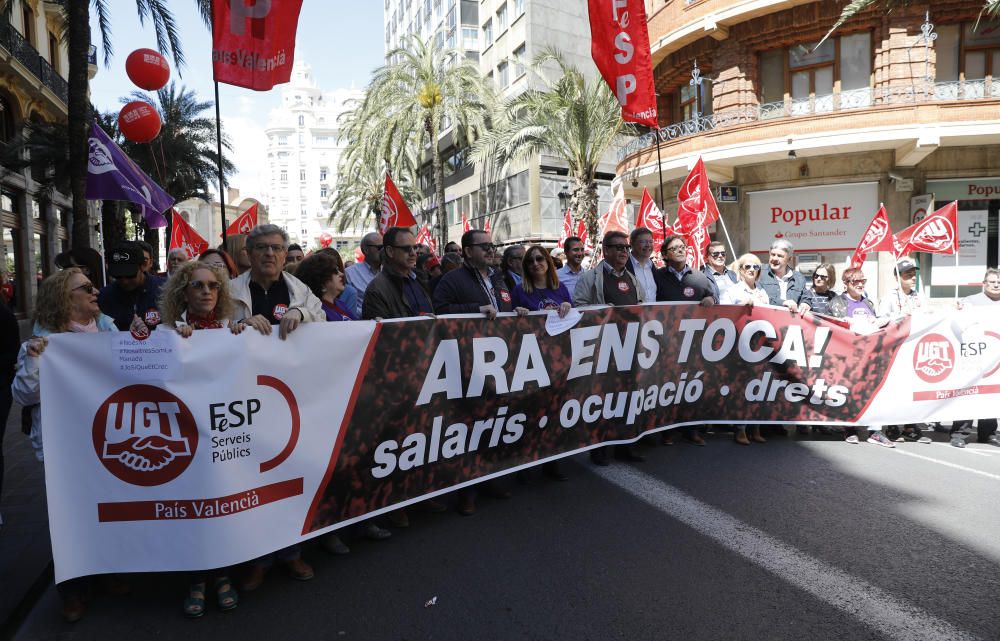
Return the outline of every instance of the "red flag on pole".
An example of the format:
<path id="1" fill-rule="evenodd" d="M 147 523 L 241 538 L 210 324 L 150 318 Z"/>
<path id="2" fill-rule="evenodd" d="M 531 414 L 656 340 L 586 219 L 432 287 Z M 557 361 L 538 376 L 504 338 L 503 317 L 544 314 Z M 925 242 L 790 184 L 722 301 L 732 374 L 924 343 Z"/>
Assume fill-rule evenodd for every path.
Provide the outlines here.
<path id="1" fill-rule="evenodd" d="M 653 233 L 654 253 L 659 254 L 663 242 L 666 236 L 664 217 L 662 213 L 657 206 L 646 188 L 644 188 L 635 227 L 645 227 Z"/>
<path id="2" fill-rule="evenodd" d="M 172 218 L 171 233 L 168 251 L 179 248 L 184 250 L 187 256 L 188 260 L 192 260 L 208 249 L 208 242 L 200 236 L 176 210 L 172 210 Z"/>
<path id="3" fill-rule="evenodd" d="M 958 254 L 959 246 L 957 214 L 957 201 L 953 201 L 895 235 L 893 241 L 896 255 L 901 256 L 914 252 L 941 254 Z"/>
<path id="4" fill-rule="evenodd" d="M 858 245 L 851 260 L 852 267 L 860 267 L 865 261 L 868 253 L 872 251 L 881 251 L 894 252 L 893 237 L 888 216 L 884 206 L 880 206 Z"/>
<path id="5" fill-rule="evenodd" d="M 657 108 L 647 23 L 644 0 L 589 0 L 589 14 L 592 42 L 592 57 L 603 78 L 610 87 L 621 106 L 623 120 L 657 127 Z"/>
<path id="6" fill-rule="evenodd" d="M 215 81 L 260 91 L 270 90 L 274 85 L 288 82 L 293 65 L 296 31 L 302 0 L 256 0 L 252 2 L 225 0 L 212 1 L 213 30 L 212 61 Z"/>
<path id="7" fill-rule="evenodd" d="M 688 265 L 693 269 L 700 269 L 704 263 L 704 252 L 710 243 L 707 227 L 719 218 L 719 212 L 710 188 L 708 177 L 702 160 L 700 157 L 682 185 L 678 195 L 679 204 L 675 232 L 684 236 L 688 247 Z"/>
<path id="8" fill-rule="evenodd" d="M 386 173 L 381 215 L 379 223 L 379 232 L 384 234 L 390 227 L 406 227 L 415 226 L 417 223 L 388 173 Z"/>
<path id="9" fill-rule="evenodd" d="M 628 219 L 624 190 L 619 180 L 612 183 L 612 201 L 608 211 L 599 219 L 599 234 L 601 238 L 609 232 L 614 231 L 620 231 L 628 234 L 630 230 Z"/>
<path id="10" fill-rule="evenodd" d="M 589 241 L 585 221 L 582 219 L 578 222 L 576 235 L 579 237 L 584 245 L 585 249 L 593 249 L 593 245 Z"/>
<path id="11" fill-rule="evenodd" d="M 437 243 L 430 233 L 426 225 L 423 225 L 420 229 L 416 237 L 416 243 L 427 245 L 430 249 L 432 254 L 437 254 Z"/>
<path id="12" fill-rule="evenodd" d="M 258 203 L 254 203 L 237 217 L 232 222 L 226 230 L 226 235 L 247 234 L 258 224 Z"/>
<path id="13" fill-rule="evenodd" d="M 572 220 L 571 209 L 568 208 L 564 216 L 562 231 L 556 247 L 563 248 L 566 239 L 572 235 Z"/>
<path id="14" fill-rule="evenodd" d="M 462 227 L 463 233 L 467 232 L 471 230 L 471 226 L 469 221 L 465 212 L 461 214 Z"/>

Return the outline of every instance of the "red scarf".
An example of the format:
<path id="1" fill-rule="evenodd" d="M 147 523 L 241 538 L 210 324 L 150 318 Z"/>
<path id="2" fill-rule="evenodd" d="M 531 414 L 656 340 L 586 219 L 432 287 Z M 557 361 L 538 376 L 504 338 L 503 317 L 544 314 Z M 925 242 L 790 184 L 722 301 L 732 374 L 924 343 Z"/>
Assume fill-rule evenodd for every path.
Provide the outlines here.
<path id="1" fill-rule="evenodd" d="M 204 317 L 195 316 L 191 311 L 188 311 L 186 321 L 187 325 L 191 326 L 194 330 L 209 329 L 214 329 L 223 328 L 224 326 L 222 322 L 216 319 L 215 311 L 214 310 Z"/>

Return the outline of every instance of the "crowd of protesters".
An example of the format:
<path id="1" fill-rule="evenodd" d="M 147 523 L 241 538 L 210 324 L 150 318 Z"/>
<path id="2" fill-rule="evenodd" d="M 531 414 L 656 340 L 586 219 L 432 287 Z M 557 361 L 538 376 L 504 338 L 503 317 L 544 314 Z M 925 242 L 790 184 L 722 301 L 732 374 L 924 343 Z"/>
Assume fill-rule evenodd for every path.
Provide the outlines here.
<path id="1" fill-rule="evenodd" d="M 361 243 L 362 262 L 346 265 L 337 250 L 328 247 L 307 255 L 279 226 L 259 225 L 248 234 L 228 237 L 223 247 L 207 250 L 194 260 L 175 250 L 168 253 L 166 275 L 154 273 L 151 247 L 135 242 L 121 243 L 107 257 L 106 266 L 111 283 L 98 290 L 106 267 L 98 253 L 84 250 L 59 255 L 60 271 L 41 282 L 31 337 L 21 344 L 14 315 L 0 303 L 0 379 L 0 444 L 12 400 L 25 407 L 25 424 L 38 460 L 43 461 L 39 373 L 49 334 L 129 331 L 138 336 L 154 331 L 174 331 L 184 338 L 201 329 L 227 329 L 236 335 L 248 330 L 285 339 L 304 323 L 394 319 L 438 314 L 479 313 L 492 320 L 501 312 L 547 311 L 566 317 L 572 308 L 593 305 L 633 305 L 655 301 L 783 307 L 795 315 L 819 314 L 842 319 L 859 332 L 869 332 L 929 304 L 916 287 L 918 266 L 908 258 L 900 259 L 893 273 L 895 288 L 877 304 L 869 297 L 863 270 L 849 267 L 841 275 L 842 291 L 836 292 L 837 269 L 829 263 L 819 264 L 808 277 L 794 268 L 794 247 L 784 239 L 773 242 L 765 264 L 753 253 L 730 258 L 723 243 L 713 242 L 707 248 L 702 269 L 692 268 L 684 237 L 673 235 L 663 240 L 659 257 L 654 256 L 654 237 L 650 229 L 607 233 L 601 241 L 601 259 L 587 270 L 585 242 L 575 236 L 565 239 L 560 256 L 539 245 L 510 245 L 500 254 L 488 231 L 469 230 L 438 258 L 405 227 L 365 235 Z M 296 580 L 307 581 L 315 575 L 298 544 L 235 568 L 188 574 L 183 613 L 191 618 L 204 614 L 210 593 L 221 611 L 238 606 L 237 584 L 243 592 L 258 588 L 270 567 L 278 563 Z M 870 426 L 865 441 L 889 448 L 902 441 L 928 443 L 919 426 Z M 457 491 L 457 511 L 465 516 L 475 514 L 477 493 L 505 500 L 512 495 L 502 482 L 494 480 Z M 86 579 L 60 583 L 64 619 L 75 622 L 85 613 Z M 1000 305 L 1000 270 L 987 269 L 981 293 L 963 299 L 962 306 Z M 645 460 L 634 445 L 591 449 L 592 463 L 607 466 L 611 456 L 633 463 Z M 733 440 L 740 445 L 766 442 L 759 425 L 735 426 Z M 995 417 L 978 420 L 978 440 L 1000 447 Z M 379 542 L 393 533 L 370 518 L 355 527 L 365 537 Z M 956 421 L 950 429 L 952 445 L 964 448 L 972 421 Z M 338 532 L 321 538 L 321 546 L 333 555 L 350 553 Z M 680 436 L 694 445 L 705 446 L 704 427 L 678 429 Z M 555 481 L 568 480 L 557 462 L 542 465 L 542 474 Z M 409 526 L 407 511 L 400 509 L 385 516 L 394 529 Z M 435 513 L 448 509 L 440 500 L 428 500 L 420 506 Z M 844 429 L 846 443 L 860 443 L 856 428 Z M 112 592 L 125 588 L 114 576 L 103 579 Z M 659 436 L 661 444 L 673 445 L 672 430 Z M 0 447 L 0 491 L 3 483 L 3 459 Z"/>

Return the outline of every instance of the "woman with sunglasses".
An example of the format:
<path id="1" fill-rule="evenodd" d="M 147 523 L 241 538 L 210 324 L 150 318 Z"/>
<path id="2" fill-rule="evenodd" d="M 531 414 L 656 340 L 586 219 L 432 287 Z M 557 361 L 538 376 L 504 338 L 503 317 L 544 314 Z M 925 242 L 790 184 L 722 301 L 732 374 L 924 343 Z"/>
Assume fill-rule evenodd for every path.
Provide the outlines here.
<path id="1" fill-rule="evenodd" d="M 829 314 L 829 306 L 836 293 L 831 289 L 836 277 L 836 269 L 831 263 L 821 263 L 813 272 L 810 285 L 806 287 L 799 300 L 799 313 L 803 314 L 809 311 L 818 314 Z"/>
<path id="2" fill-rule="evenodd" d="M 762 266 L 758 257 L 753 254 L 746 253 L 739 257 L 731 267 L 737 274 L 738 281 L 724 290 L 720 298 L 720 303 L 727 305 L 745 305 L 749 307 L 756 305 L 767 305 L 769 301 L 768 294 L 758 283 L 761 273 Z M 747 425 L 736 425 L 734 437 L 735 442 L 742 445 L 749 445 L 751 439 L 759 444 L 767 441 L 762 437 L 760 425 L 750 425 L 750 438 L 747 437 Z"/>
<path id="3" fill-rule="evenodd" d="M 67 332 L 90 333 L 117 331 L 113 319 L 101 313 L 97 302 L 98 290 L 79 267 L 69 267 L 45 279 L 39 286 L 32 337 L 21 346 L 18 354 L 16 375 L 11 388 L 14 401 L 26 407 L 31 407 L 31 425 L 30 438 L 37 460 L 43 461 L 39 371 L 41 357 L 48 343 L 48 335 Z M 86 609 L 84 598 L 88 580 L 81 578 L 60 583 L 57 587 L 62 600 L 62 616 L 68 622 L 74 622 L 83 617 Z"/>
<path id="4" fill-rule="evenodd" d="M 206 262 L 194 261 L 182 264 L 176 269 L 163 287 L 159 307 L 164 327 L 173 329 L 186 339 L 196 330 L 229 328 L 234 334 L 239 334 L 244 327 L 229 320 L 234 308 L 229 288 L 229 281 L 223 268 L 210 267 Z M 205 613 L 207 572 L 196 572 L 189 575 L 188 593 L 183 605 L 183 613 L 190 618 L 197 618 Z M 229 572 L 227 568 L 219 570 L 214 580 L 214 588 L 219 611 L 230 611 L 238 606 L 238 595 L 229 576 Z"/>
<path id="5" fill-rule="evenodd" d="M 767 305 L 769 301 L 768 294 L 758 283 L 761 273 L 762 266 L 759 258 L 753 254 L 740 255 L 731 268 L 737 273 L 738 278 L 736 283 L 725 290 L 720 297 L 720 304 L 753 306 L 755 304 Z"/>
<path id="6" fill-rule="evenodd" d="M 561 317 L 565 317 L 572 307 L 571 296 L 566 286 L 560 283 L 554 261 L 546 250 L 538 245 L 531 245 L 522 258 L 523 277 L 522 282 L 516 285 L 512 291 L 514 308 L 522 308 L 532 311 L 554 310 Z"/>

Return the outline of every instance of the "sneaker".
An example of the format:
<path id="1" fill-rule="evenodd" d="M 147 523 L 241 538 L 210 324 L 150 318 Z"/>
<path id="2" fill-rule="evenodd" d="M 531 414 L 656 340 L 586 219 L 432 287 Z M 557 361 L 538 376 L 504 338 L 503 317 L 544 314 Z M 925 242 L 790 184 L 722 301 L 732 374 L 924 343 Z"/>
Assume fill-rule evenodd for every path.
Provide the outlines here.
<path id="1" fill-rule="evenodd" d="M 336 533 L 331 533 L 322 538 L 321 544 L 326 551 L 334 555 L 346 555 L 350 553 L 350 549 L 339 537 Z"/>
<path id="2" fill-rule="evenodd" d="M 916 443 L 929 444 L 933 441 L 928 437 L 924 437 L 920 432 L 914 430 L 912 431 L 907 431 L 903 433 L 901 438 L 895 440 L 898 442 L 902 442 L 904 441 Z"/>
<path id="3" fill-rule="evenodd" d="M 955 447 L 960 448 L 966 448 L 966 443 L 965 439 L 961 436 L 953 436 L 951 439 L 950 444 Z"/>
<path id="4" fill-rule="evenodd" d="M 859 440 L 857 436 L 855 435 L 851 435 L 847 437 L 846 436 L 845 442 L 851 444 L 858 444 Z"/>
<path id="5" fill-rule="evenodd" d="M 931 444 L 933 440 L 929 438 L 921 435 L 915 442 L 917 443 L 924 444 Z"/>
<path id="6" fill-rule="evenodd" d="M 881 432 L 870 432 L 867 442 L 871 444 L 874 444 L 889 448 L 894 448 L 895 444 L 891 441 Z"/>
<path id="7" fill-rule="evenodd" d="M 993 446 L 1000 447 L 1000 438 L 995 434 L 990 436 L 987 442 L 988 444 Z M 0 520 L 0 524 L 2 524 L 2 520 Z"/>

